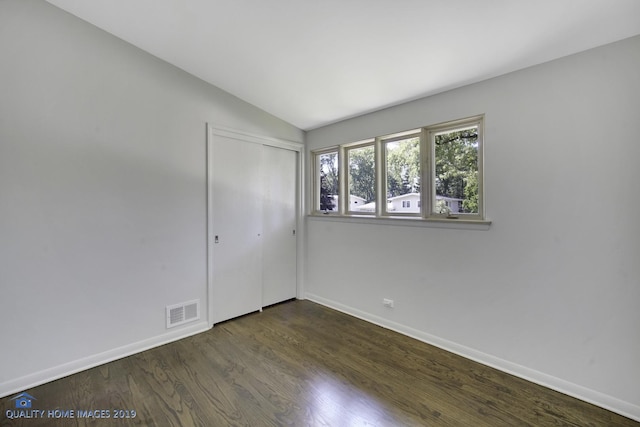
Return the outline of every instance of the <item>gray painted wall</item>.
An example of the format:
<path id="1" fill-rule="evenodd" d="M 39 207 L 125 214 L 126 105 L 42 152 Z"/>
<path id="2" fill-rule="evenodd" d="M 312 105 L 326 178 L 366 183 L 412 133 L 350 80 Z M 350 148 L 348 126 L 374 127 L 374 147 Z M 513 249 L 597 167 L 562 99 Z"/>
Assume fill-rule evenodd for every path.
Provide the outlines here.
<path id="1" fill-rule="evenodd" d="M 202 303 L 201 312 L 206 320 L 206 123 L 266 136 L 302 142 L 304 132 L 44 2 L 31 0 L 3 0 L 0 4 L 0 318 L 0 396 L 90 365 L 203 329 L 206 325 L 165 330 L 165 306 L 198 298 Z"/>
<path id="2" fill-rule="evenodd" d="M 488 231 L 455 230 L 308 220 L 306 290 L 312 298 L 584 398 L 640 419 L 640 343 L 638 339 L 640 288 L 640 225 L 637 221 L 640 146 L 635 137 L 640 108 L 640 38 L 636 38 L 309 132 L 307 142 L 314 149 L 482 113 L 486 114 L 486 206 L 492 225 Z M 39 0 L 3 0 L 0 4 L 0 335 L 3 344 L 0 368 L 0 395 L 151 345 L 203 329 L 204 324 L 167 334 L 164 321 L 164 306 L 206 296 L 205 123 L 301 142 L 303 132 Z M 390 312 L 381 305 L 382 298 L 394 298 L 396 307 Z"/>
<path id="3" fill-rule="evenodd" d="M 640 180 L 638 130 L 640 114 L 640 36 L 528 69 L 308 132 L 307 148 L 311 150 L 485 113 L 485 163 L 486 213 L 493 222 L 488 231 L 368 224 L 313 218 L 307 219 L 307 297 L 393 328 L 640 419 L 640 236 L 638 184 Z M 395 300 L 394 310 L 382 306 L 383 297 Z"/>

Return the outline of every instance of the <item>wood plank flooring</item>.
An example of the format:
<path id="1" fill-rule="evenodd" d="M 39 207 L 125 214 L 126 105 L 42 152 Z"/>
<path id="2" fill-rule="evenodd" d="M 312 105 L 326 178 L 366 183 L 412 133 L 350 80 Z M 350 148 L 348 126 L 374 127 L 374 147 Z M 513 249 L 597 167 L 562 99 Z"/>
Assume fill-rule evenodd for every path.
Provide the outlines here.
<path id="1" fill-rule="evenodd" d="M 74 410 L 74 418 L 40 418 L 7 420 L 5 411 L 15 407 L 9 397 L 2 399 L 3 412 L 0 416 L 1 426 L 115 426 L 126 425 L 173 426 L 636 426 L 640 424 L 621 416 L 468 360 L 404 336 L 308 301 L 291 301 L 217 325 L 210 331 L 70 376 L 26 391 L 37 399 L 33 404 L 33 409 L 66 411 Z M 103 410 L 136 410 L 136 418 L 114 419 L 111 411 L 109 419 L 78 418 L 78 411 Z"/>

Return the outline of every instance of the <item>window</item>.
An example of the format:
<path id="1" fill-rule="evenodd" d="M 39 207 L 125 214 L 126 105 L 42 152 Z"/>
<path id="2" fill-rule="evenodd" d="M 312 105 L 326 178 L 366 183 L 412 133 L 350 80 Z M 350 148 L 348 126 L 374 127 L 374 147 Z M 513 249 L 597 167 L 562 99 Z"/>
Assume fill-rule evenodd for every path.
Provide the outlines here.
<path id="1" fill-rule="evenodd" d="M 410 214 L 419 215 L 421 210 L 417 203 L 420 199 L 421 173 L 420 130 L 393 136 L 382 139 L 384 149 L 385 165 L 384 172 L 386 179 L 386 193 L 387 205 L 384 213 L 388 215 L 401 214 Z"/>
<path id="2" fill-rule="evenodd" d="M 317 200 L 316 210 L 327 212 L 337 212 L 339 200 L 339 187 L 338 183 L 339 178 L 338 171 L 338 151 L 334 150 L 316 154 L 316 159 L 315 169 L 318 180 L 317 185 L 319 196 Z"/>
<path id="3" fill-rule="evenodd" d="M 435 215 L 453 216 L 458 215 L 473 215 L 478 216 L 480 212 L 481 202 L 479 190 L 481 127 L 480 121 L 467 124 L 463 123 L 436 127 L 428 131 L 431 150 L 431 168 L 433 172 L 430 199 L 437 201 L 432 207 L 431 213 Z"/>
<path id="4" fill-rule="evenodd" d="M 316 211 L 346 216 L 411 217 L 426 219 L 451 219 L 484 220 L 483 191 L 483 115 L 459 120 L 379 137 L 312 153 L 315 164 L 316 185 L 314 191 Z"/>
<path id="5" fill-rule="evenodd" d="M 376 191 L 375 156 L 375 148 L 373 143 L 364 144 L 346 148 L 345 152 L 347 160 L 348 174 L 348 180 L 349 212 L 354 212 L 364 214 L 370 214 L 375 212 Z"/>

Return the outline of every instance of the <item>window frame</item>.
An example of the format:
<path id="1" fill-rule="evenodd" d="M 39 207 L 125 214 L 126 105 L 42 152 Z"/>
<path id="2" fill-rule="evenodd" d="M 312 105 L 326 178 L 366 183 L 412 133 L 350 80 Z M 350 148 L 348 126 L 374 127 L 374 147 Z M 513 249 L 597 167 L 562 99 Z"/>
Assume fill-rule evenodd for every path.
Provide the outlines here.
<path id="1" fill-rule="evenodd" d="M 459 222 L 491 224 L 485 217 L 484 182 L 484 114 L 461 119 L 449 121 L 391 134 L 311 151 L 313 182 L 311 215 L 325 215 L 348 218 L 407 220 L 436 223 L 450 223 Z M 477 127 L 478 136 L 477 140 L 478 194 L 478 213 L 457 213 L 441 214 L 434 212 L 436 203 L 435 178 L 435 135 L 469 128 Z M 388 210 L 387 202 L 388 198 L 387 143 L 408 139 L 414 137 L 419 137 L 420 161 L 420 197 L 417 202 L 420 212 L 394 212 Z M 374 169 L 375 211 L 369 212 L 351 210 L 349 192 L 350 181 L 349 160 L 349 151 L 368 146 L 374 146 Z M 338 153 L 338 209 L 334 211 L 320 211 L 320 156 L 330 153 Z"/>
<path id="2" fill-rule="evenodd" d="M 374 201 L 377 202 L 379 191 L 377 183 L 378 169 L 378 155 L 379 151 L 375 139 L 367 139 L 358 142 L 342 145 L 341 150 L 338 155 L 339 157 L 338 161 L 340 164 L 340 156 L 343 160 L 343 167 L 338 169 L 343 171 L 343 179 L 344 185 L 341 185 L 339 179 L 340 191 L 340 196 L 343 201 L 342 205 L 344 209 L 339 211 L 341 214 L 363 216 L 377 216 L 377 203 L 376 204 L 376 210 L 372 212 L 360 211 L 351 210 L 351 202 L 350 197 L 351 195 L 349 190 L 351 182 L 349 164 L 349 152 L 355 150 L 371 146 L 374 150 Z"/>
<path id="3" fill-rule="evenodd" d="M 341 169 L 340 158 L 341 160 L 340 150 L 341 150 L 339 146 L 335 146 L 319 150 L 313 152 L 313 164 L 312 171 L 314 179 L 313 184 L 313 192 L 314 196 L 313 205 L 313 213 L 320 213 L 326 215 L 336 215 L 340 213 L 341 205 L 340 198 L 342 190 L 341 185 Z M 320 209 L 321 197 L 320 199 L 321 191 L 321 171 L 320 156 L 328 154 L 332 154 L 336 153 L 337 157 L 338 175 L 338 192 L 337 209 L 334 211 L 326 211 Z"/>
<path id="4" fill-rule="evenodd" d="M 483 165 L 484 133 L 483 129 L 484 115 L 464 119 L 456 120 L 430 126 L 424 128 L 426 142 L 427 146 L 427 167 L 429 170 L 425 188 L 429 188 L 429 194 L 426 196 L 427 208 L 425 212 L 425 218 L 430 219 L 463 219 L 481 221 L 485 219 L 484 212 L 484 192 Z M 478 147 L 477 151 L 478 159 L 478 213 L 454 213 L 440 214 L 435 212 L 436 197 L 435 174 L 435 136 L 439 134 L 467 129 L 467 128 L 477 127 L 478 136 L 477 139 Z"/>
<path id="5" fill-rule="evenodd" d="M 424 213 L 420 205 L 420 211 L 415 213 L 409 212 L 388 212 L 388 179 L 387 156 L 387 151 L 386 144 L 405 140 L 416 137 L 419 139 L 420 161 L 420 184 L 422 189 L 424 178 L 423 138 L 422 129 L 413 129 L 411 130 L 392 134 L 377 138 L 382 155 L 381 170 L 380 168 L 382 191 L 382 197 L 379 202 L 381 207 L 381 216 L 386 217 L 410 217 L 421 218 Z M 422 200 L 423 196 L 421 191 L 419 200 Z"/>

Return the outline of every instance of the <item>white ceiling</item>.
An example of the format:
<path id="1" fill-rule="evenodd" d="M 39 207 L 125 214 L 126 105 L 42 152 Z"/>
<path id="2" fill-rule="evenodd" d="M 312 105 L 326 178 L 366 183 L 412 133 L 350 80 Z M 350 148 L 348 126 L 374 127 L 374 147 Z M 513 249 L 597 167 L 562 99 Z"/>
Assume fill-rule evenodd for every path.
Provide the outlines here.
<path id="1" fill-rule="evenodd" d="M 210 83 L 302 129 L 306 130 L 499 75 L 635 35 L 640 34 L 640 0 L 90 0 L 47 0 L 53 4 Z"/>

